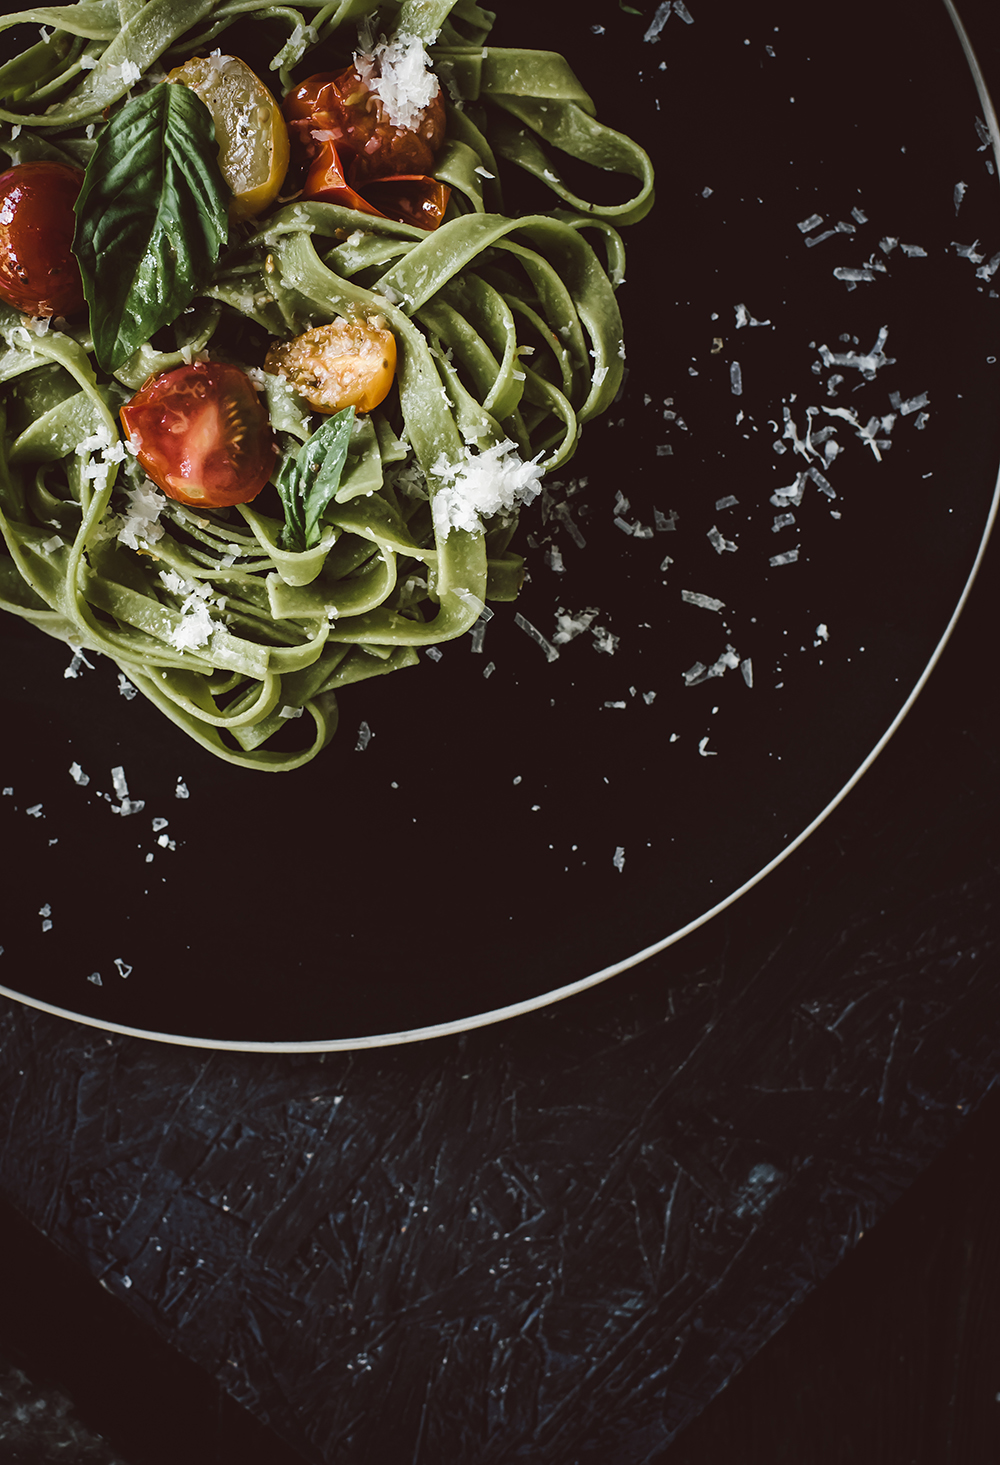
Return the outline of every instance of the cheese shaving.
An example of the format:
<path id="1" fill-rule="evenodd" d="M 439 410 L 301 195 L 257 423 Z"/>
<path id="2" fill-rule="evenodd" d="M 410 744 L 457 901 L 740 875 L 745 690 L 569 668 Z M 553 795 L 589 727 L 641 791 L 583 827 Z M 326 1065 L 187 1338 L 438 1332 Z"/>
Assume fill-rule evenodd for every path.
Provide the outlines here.
<path id="1" fill-rule="evenodd" d="M 446 538 L 453 528 L 475 533 L 482 532 L 482 520 L 500 512 L 510 512 L 521 504 L 530 504 L 541 490 L 540 453 L 529 463 L 521 459 L 513 442 L 507 439 L 475 455 L 467 449 L 465 458 L 459 464 L 450 464 L 443 454 L 431 469 L 441 484 L 433 500 L 432 507 L 435 529 L 441 538 Z"/>
<path id="2" fill-rule="evenodd" d="M 168 640 L 177 650 L 196 649 L 208 643 L 216 628 L 206 601 L 213 594 L 211 585 L 185 579 L 172 571 L 165 571 L 160 573 L 160 579 L 168 590 L 176 596 L 185 596 L 180 607 L 182 619 L 169 635 Z"/>
<path id="3" fill-rule="evenodd" d="M 703 608 L 718 612 L 725 608 L 721 600 L 698 592 L 694 592 L 682 589 L 681 594 L 682 601 Z"/>
<path id="4" fill-rule="evenodd" d="M 550 643 L 538 629 L 522 615 L 518 612 L 514 614 L 515 624 L 540 646 L 545 653 L 547 661 L 551 662 L 558 658 L 560 654 L 556 646 Z"/>
<path id="5" fill-rule="evenodd" d="M 383 39 L 371 53 L 355 53 L 355 65 L 363 81 L 382 103 L 392 125 L 412 129 L 417 127 L 425 110 L 439 90 L 439 82 L 430 67 L 430 60 L 420 39 L 412 36 L 402 35 L 390 43 Z"/>
<path id="6" fill-rule="evenodd" d="M 117 537 L 121 543 L 132 549 L 140 549 L 140 543 L 151 544 L 162 538 L 164 530 L 157 520 L 169 501 L 148 479 L 139 488 L 127 490 L 128 508 L 120 523 Z"/>

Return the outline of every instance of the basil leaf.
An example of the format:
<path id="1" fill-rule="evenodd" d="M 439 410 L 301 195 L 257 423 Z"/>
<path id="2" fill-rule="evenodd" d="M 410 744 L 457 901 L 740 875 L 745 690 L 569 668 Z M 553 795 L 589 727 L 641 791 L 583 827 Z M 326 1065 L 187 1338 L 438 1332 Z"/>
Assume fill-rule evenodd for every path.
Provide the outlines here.
<path id="1" fill-rule="evenodd" d="M 320 519 L 339 488 L 353 429 L 355 410 L 352 405 L 325 420 L 293 457 L 286 458 L 275 480 L 285 511 L 286 520 L 284 537 L 286 548 L 302 550 L 314 547 L 321 538 Z"/>
<path id="2" fill-rule="evenodd" d="M 299 466 L 303 481 L 303 496 L 305 540 L 307 549 L 314 546 L 321 538 L 319 524 L 323 513 L 338 491 L 351 437 L 355 414 L 354 407 L 348 407 L 328 419 L 298 452 Z"/>
<path id="3" fill-rule="evenodd" d="M 285 522 L 282 538 L 283 548 L 290 550 L 301 550 L 305 548 L 305 534 L 299 494 L 299 475 L 296 455 L 290 455 L 284 459 L 278 472 L 272 479 L 278 490 L 285 513 Z"/>
<path id="4" fill-rule="evenodd" d="M 73 248 L 80 264 L 97 359 L 104 369 L 112 373 L 162 326 L 175 320 L 207 283 L 227 234 L 230 191 L 220 171 L 213 122 L 208 108 L 191 89 L 181 84 L 163 83 L 128 102 L 112 116 L 87 167 L 76 208 L 77 222 Z"/>

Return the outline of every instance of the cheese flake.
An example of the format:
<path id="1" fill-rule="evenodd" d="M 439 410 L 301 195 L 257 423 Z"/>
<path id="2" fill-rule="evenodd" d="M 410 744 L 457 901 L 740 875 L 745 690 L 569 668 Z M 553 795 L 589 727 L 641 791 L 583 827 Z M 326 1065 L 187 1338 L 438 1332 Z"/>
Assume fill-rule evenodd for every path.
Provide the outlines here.
<path id="1" fill-rule="evenodd" d="M 127 491 L 128 507 L 121 520 L 118 532 L 118 540 L 127 547 L 138 550 L 141 541 L 146 544 L 153 544 L 162 537 L 164 531 L 158 521 L 161 513 L 167 506 L 167 498 L 147 479 L 139 488 Z"/>
<path id="2" fill-rule="evenodd" d="M 414 130 L 422 119 L 423 112 L 437 94 L 440 85 L 431 68 L 430 60 L 420 38 L 401 34 L 396 40 L 388 42 L 383 39 L 371 53 L 356 53 L 354 59 L 357 71 L 371 92 L 379 98 L 392 125 Z"/>
<path id="3" fill-rule="evenodd" d="M 538 465 L 541 454 L 529 462 L 522 461 L 512 440 L 503 441 L 475 455 L 467 449 L 465 458 L 459 464 L 450 464 L 443 454 L 431 470 L 441 483 L 432 504 L 435 529 L 440 538 L 445 539 L 453 528 L 479 533 L 482 529 L 482 519 L 502 511 L 510 512 L 519 505 L 531 503 L 540 492 L 541 471 Z"/>

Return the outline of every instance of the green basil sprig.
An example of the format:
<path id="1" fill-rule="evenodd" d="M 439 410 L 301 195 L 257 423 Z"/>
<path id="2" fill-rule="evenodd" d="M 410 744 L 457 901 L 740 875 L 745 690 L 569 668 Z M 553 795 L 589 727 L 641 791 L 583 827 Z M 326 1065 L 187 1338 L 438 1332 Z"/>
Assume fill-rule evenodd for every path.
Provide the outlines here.
<path id="1" fill-rule="evenodd" d="M 287 549 L 300 551 L 314 547 L 321 539 L 320 519 L 339 488 L 353 428 L 355 410 L 352 405 L 329 417 L 294 455 L 285 459 L 275 479 L 285 512 L 284 544 Z"/>
<path id="2" fill-rule="evenodd" d="M 112 373 L 160 327 L 175 320 L 207 283 L 227 235 L 230 192 L 219 168 L 214 126 L 209 109 L 189 87 L 165 82 L 132 99 L 112 115 L 89 162 L 76 207 L 77 222 L 73 248 L 80 265 L 97 359 L 103 368 Z"/>

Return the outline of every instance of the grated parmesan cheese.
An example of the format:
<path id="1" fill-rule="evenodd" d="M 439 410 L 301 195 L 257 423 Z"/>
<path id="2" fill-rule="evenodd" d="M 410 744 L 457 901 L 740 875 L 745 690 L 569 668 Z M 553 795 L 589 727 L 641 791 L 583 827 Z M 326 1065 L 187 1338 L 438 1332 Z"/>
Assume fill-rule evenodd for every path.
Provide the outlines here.
<path id="1" fill-rule="evenodd" d="M 884 350 L 888 334 L 888 326 L 882 326 L 879 331 L 877 339 L 870 352 L 861 355 L 855 352 L 832 353 L 826 345 L 821 345 L 818 349 L 824 366 L 829 367 L 833 365 L 857 369 L 867 381 L 873 380 L 878 370 L 883 366 L 895 364 L 895 358 L 889 358 Z"/>
<path id="2" fill-rule="evenodd" d="M 532 503 L 541 490 L 540 452 L 531 462 L 522 461 L 512 440 L 507 439 L 475 455 L 469 448 L 459 464 L 450 464 L 443 453 L 431 470 L 441 483 L 431 505 L 436 532 L 443 539 L 455 528 L 478 534 L 482 529 L 482 519 L 500 512 L 510 512 L 519 505 Z"/>
<path id="3" fill-rule="evenodd" d="M 717 553 L 721 554 L 725 552 L 736 552 L 737 548 L 736 543 L 725 538 L 715 525 L 707 533 L 707 537 Z"/>
<path id="4" fill-rule="evenodd" d="M 69 665 L 64 669 L 63 676 L 67 679 L 76 679 L 80 674 L 80 667 L 85 666 L 93 671 L 94 667 L 83 652 L 82 648 L 75 648 Z"/>
<path id="5" fill-rule="evenodd" d="M 158 521 L 161 513 L 168 503 L 167 499 L 148 478 L 139 488 L 127 490 L 128 508 L 120 522 L 117 535 L 119 542 L 135 550 L 140 549 L 140 541 L 147 545 L 154 543 L 163 537 L 164 530 Z"/>
<path id="6" fill-rule="evenodd" d="M 194 649 L 206 645 L 217 628 L 207 603 L 210 598 L 215 598 L 211 584 L 189 580 L 170 570 L 160 572 L 160 579 L 169 592 L 179 597 L 184 597 L 180 606 L 182 621 L 168 636 L 169 643 L 179 650 Z"/>
<path id="7" fill-rule="evenodd" d="M 124 817 L 140 812 L 145 806 L 145 800 L 133 800 L 129 797 L 129 793 L 124 768 L 119 765 L 111 769 L 112 782 L 115 793 L 120 802 L 118 806 L 112 805 L 112 812 Z"/>
<path id="8" fill-rule="evenodd" d="M 558 648 L 547 640 L 537 628 L 521 614 L 517 612 L 514 617 L 516 625 L 538 644 L 545 653 L 547 661 L 551 662 L 558 658 L 560 654 Z"/>
<path id="9" fill-rule="evenodd" d="M 682 601 L 690 604 L 717 612 L 725 608 L 722 601 L 710 596 L 697 592 L 682 590 L 681 595 Z"/>
<path id="10" fill-rule="evenodd" d="M 552 638 L 555 645 L 564 645 L 589 628 L 600 612 L 595 608 L 589 608 L 574 615 L 566 611 L 561 605 L 557 610 L 556 621 L 557 628 Z"/>
<path id="11" fill-rule="evenodd" d="M 737 304 L 735 307 L 736 325 L 737 330 L 743 327 L 764 327 L 771 326 L 771 320 L 758 320 L 749 315 L 745 304 Z M 807 243 L 812 243 L 812 240 L 807 240 Z"/>
<path id="12" fill-rule="evenodd" d="M 925 391 L 917 396 L 908 399 L 902 400 L 899 392 L 890 393 L 890 402 L 894 409 L 902 416 L 908 415 L 929 404 L 929 393 Z"/>
<path id="13" fill-rule="evenodd" d="M 384 39 L 369 53 L 355 53 L 354 60 L 357 71 L 371 92 L 379 97 L 392 125 L 412 129 L 417 127 L 426 108 L 438 93 L 439 83 L 431 68 L 431 63 L 420 38 L 401 34 L 395 41 L 388 42 Z"/>
<path id="14" fill-rule="evenodd" d="M 856 232 L 854 225 L 846 221 L 839 221 L 834 227 L 825 231 L 821 234 L 808 236 L 804 241 L 807 247 L 812 247 L 821 243 L 830 238 L 842 233 L 852 234 Z"/>

